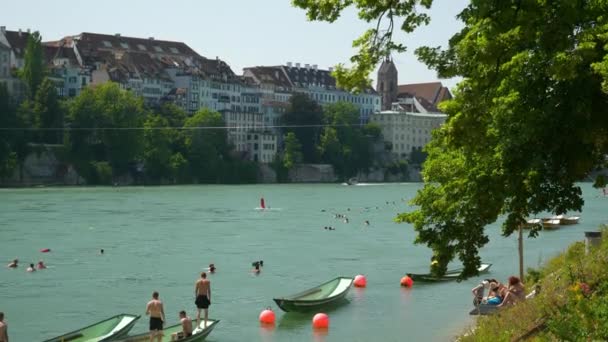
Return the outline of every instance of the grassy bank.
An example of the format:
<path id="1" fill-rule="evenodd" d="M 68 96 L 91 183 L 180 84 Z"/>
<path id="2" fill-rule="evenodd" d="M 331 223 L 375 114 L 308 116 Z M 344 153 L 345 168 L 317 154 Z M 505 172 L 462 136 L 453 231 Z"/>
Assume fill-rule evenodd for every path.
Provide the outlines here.
<path id="1" fill-rule="evenodd" d="M 519 303 L 513 307 L 502 310 L 491 316 L 480 317 L 475 328 L 460 338 L 460 341 L 608 341 L 608 227 L 604 226 L 602 230 L 604 237 L 599 247 L 592 248 L 589 254 L 585 253 L 585 242 L 577 242 L 570 246 L 567 251 L 552 259 L 543 267 L 537 270 L 529 269 L 526 281 L 526 289 L 529 293 L 537 283 L 541 286 L 541 293 L 534 298 Z"/>

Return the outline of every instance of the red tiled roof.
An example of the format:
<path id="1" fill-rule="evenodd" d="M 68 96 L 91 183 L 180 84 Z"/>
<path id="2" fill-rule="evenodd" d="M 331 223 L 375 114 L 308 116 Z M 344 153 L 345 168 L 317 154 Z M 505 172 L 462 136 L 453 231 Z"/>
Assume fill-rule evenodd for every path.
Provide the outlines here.
<path id="1" fill-rule="evenodd" d="M 5 31 L 5 36 L 12 49 L 17 57 L 18 58 L 23 58 L 27 45 L 27 41 L 30 34 L 29 32 L 17 31 L 9 31 Z"/>
<path id="2" fill-rule="evenodd" d="M 398 97 L 405 95 L 412 95 L 418 97 L 423 98 L 433 105 L 433 106 L 437 106 L 440 102 L 452 98 L 451 94 L 447 88 L 443 86 L 441 82 L 430 82 L 428 83 L 407 84 L 398 86 Z"/>

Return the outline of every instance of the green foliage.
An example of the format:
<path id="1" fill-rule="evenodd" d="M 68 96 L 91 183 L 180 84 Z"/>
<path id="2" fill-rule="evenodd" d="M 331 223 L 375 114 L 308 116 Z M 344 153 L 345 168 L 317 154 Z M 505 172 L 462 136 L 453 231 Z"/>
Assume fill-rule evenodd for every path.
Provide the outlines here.
<path id="1" fill-rule="evenodd" d="M 270 165 L 275 172 L 276 174 L 276 181 L 280 183 L 283 183 L 288 181 L 288 170 L 283 162 L 283 159 L 280 154 L 276 154 L 274 159 L 272 163 Z"/>
<path id="2" fill-rule="evenodd" d="M 178 156 L 175 161 L 177 169 L 172 169 L 174 164 L 170 162 L 173 156 L 170 144 L 173 136 L 177 135 L 177 131 L 173 129 L 166 129 L 168 126 L 168 120 L 158 115 L 151 115 L 146 120 L 144 124 L 144 147 L 143 158 L 145 165 L 145 172 L 150 181 L 157 183 L 164 179 L 173 177 L 178 169 L 182 167 L 182 162 Z"/>
<path id="3" fill-rule="evenodd" d="M 467 336 L 460 337 L 462 341 L 472 341 L 517 340 L 524 335 L 538 340 L 559 341 L 608 341 L 608 276 L 605 271 L 608 266 L 608 239 L 603 238 L 599 248 L 592 248 L 588 255 L 585 250 L 585 243 L 577 242 L 560 255 L 552 259 L 538 270 L 530 272 L 537 281 L 533 281 L 531 276 L 525 286 L 530 292 L 537 284 L 541 289 L 539 294 L 533 299 L 524 301 L 495 315 L 481 318 L 478 322 L 476 329 Z M 604 226 L 603 231 L 604 237 L 608 232 Z"/>
<path id="4" fill-rule="evenodd" d="M 301 150 L 303 158 L 303 162 L 308 163 L 314 163 L 318 161 L 317 150 L 317 146 L 323 122 L 323 112 L 320 106 L 306 94 L 294 94 L 290 99 L 289 107 L 281 119 L 283 125 L 297 127 L 288 127 L 283 130 L 287 133 L 293 132 L 302 145 Z"/>
<path id="5" fill-rule="evenodd" d="M 107 162 L 103 161 L 93 162 L 91 163 L 93 174 L 91 184 L 104 185 L 108 185 L 112 184 L 112 174 L 113 174 L 111 165 Z"/>
<path id="6" fill-rule="evenodd" d="M 504 214 L 503 234 L 508 237 L 527 217 L 546 211 L 558 214 L 582 209 L 583 199 L 575 181 L 582 179 L 592 170 L 605 165 L 605 156 L 608 152 L 608 54 L 608 3 L 602 0 L 588 1 L 557 0 L 553 1 L 503 2 L 472 0 L 458 16 L 465 26 L 449 40 L 449 47 L 420 47 L 416 52 L 420 60 L 437 71 L 440 77 L 462 77 L 463 81 L 456 87 L 454 100 L 441 104 L 449 118 L 427 147 L 428 157 L 423 170 L 425 185 L 412 202 L 420 209 L 399 216 L 397 220 L 412 223 L 418 233 L 416 241 L 432 248 L 442 269 L 457 256 L 464 265 L 463 277 L 474 275 L 480 262 L 478 250 L 489 241 L 483 228 Z M 390 27 L 385 36 L 372 29 L 353 44 L 361 49 L 353 59 L 356 65 L 348 73 L 338 69 L 336 74 L 347 87 L 353 87 L 367 75 L 382 57 L 402 47 L 392 43 L 392 22 L 399 16 L 403 21 L 402 31 L 409 32 L 429 19 L 417 5 L 428 8 L 432 1 L 302 0 L 293 0 L 294 5 L 307 9 L 310 19 L 334 21 L 345 7 L 354 4 L 363 20 L 381 22 L 386 15 Z"/>
<path id="7" fill-rule="evenodd" d="M 214 112 L 207 109 L 201 109 L 193 116 L 185 121 L 186 134 L 185 143 L 192 176 L 201 183 L 219 183 L 221 180 L 222 171 L 225 167 L 224 163 L 228 158 L 229 147 L 226 140 L 226 131 L 223 129 L 212 129 L 212 127 L 224 127 L 225 125 L 220 113 Z"/>
<path id="8" fill-rule="evenodd" d="M 114 174 L 118 175 L 127 172 L 131 163 L 141 156 L 144 144 L 143 131 L 132 128 L 143 126 L 146 114 L 143 105 L 143 100 L 129 92 L 121 89 L 117 84 L 110 82 L 99 86 L 86 88 L 75 98 L 69 103 L 69 117 L 71 128 L 68 137 L 68 148 L 74 159 L 84 162 L 107 160 L 112 167 Z"/>
<path id="9" fill-rule="evenodd" d="M 37 135 L 38 141 L 42 143 L 59 144 L 63 142 L 63 108 L 59 102 L 54 84 L 48 78 L 44 78 L 41 83 L 36 92 L 33 105 L 33 118 L 34 127 L 42 129 Z M 51 130 L 43 130 L 45 129 L 53 129 Z"/>
<path id="10" fill-rule="evenodd" d="M 321 21 L 334 22 L 347 7 L 354 6 L 358 12 L 359 18 L 374 25 L 357 39 L 353 41 L 353 46 L 359 50 L 351 59 L 354 67 L 348 68 L 339 63 L 332 75 L 336 78 L 339 86 L 348 90 L 361 91 L 369 87 L 371 81 L 368 77 L 382 58 L 389 55 L 392 51 L 401 52 L 405 51 L 405 45 L 393 41 L 393 35 L 396 24 L 396 19 L 403 18 L 400 29 L 406 32 L 412 32 L 419 26 L 428 24 L 431 18 L 423 11 L 430 8 L 432 0 L 390 1 L 358 0 L 292 0 L 293 5 L 307 10 L 308 19 Z"/>
<path id="11" fill-rule="evenodd" d="M 39 32 L 36 31 L 28 36 L 24 57 L 24 66 L 20 73 L 22 80 L 26 83 L 29 97 L 32 100 L 35 96 L 37 91 L 45 76 L 46 72 L 45 60 L 44 53 Z"/>
<path id="12" fill-rule="evenodd" d="M 288 132 L 284 139 L 285 147 L 283 158 L 283 164 L 286 170 L 290 170 L 294 168 L 296 164 L 301 163 L 303 158 L 301 150 L 302 150 L 302 146 L 296 136 L 294 132 Z"/>
<path id="13" fill-rule="evenodd" d="M 17 156 L 13 149 L 15 142 L 15 132 L 7 130 L 5 131 L 0 131 L 0 179 L 10 176 L 17 165 Z M 0 82 L 0 127 L 7 128 L 12 128 L 17 127 L 17 121 L 16 110 L 8 92 L 5 82 Z"/>
<path id="14" fill-rule="evenodd" d="M 423 148 L 420 148 L 412 147 L 412 151 L 409 155 L 409 160 L 411 164 L 422 165 L 428 156 L 428 154 L 421 149 Z"/>

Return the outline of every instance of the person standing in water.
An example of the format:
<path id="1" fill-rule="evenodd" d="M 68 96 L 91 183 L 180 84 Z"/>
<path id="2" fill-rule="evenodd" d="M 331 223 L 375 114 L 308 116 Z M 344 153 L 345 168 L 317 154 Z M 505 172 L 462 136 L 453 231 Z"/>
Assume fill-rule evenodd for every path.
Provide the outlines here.
<path id="1" fill-rule="evenodd" d="M 156 290 L 152 295 L 152 299 L 147 303 L 146 310 L 146 315 L 150 315 L 149 325 L 150 337 L 150 341 L 152 342 L 155 336 L 158 342 L 161 342 L 163 335 L 162 331 L 165 318 L 164 310 L 162 301 L 159 300 L 159 294 Z"/>
<path id="2" fill-rule="evenodd" d="M 201 326 L 200 325 L 200 317 L 201 309 L 204 310 L 204 329 L 207 325 L 208 315 L 208 309 L 211 302 L 211 288 L 210 283 L 205 272 L 201 272 L 201 278 L 196 281 L 195 286 L 195 304 L 197 307 L 197 327 Z"/>
<path id="3" fill-rule="evenodd" d="M 0 312 L 0 342 L 9 342 L 8 333 L 8 329 L 7 325 L 4 321 L 4 313 L 2 312 Z"/>

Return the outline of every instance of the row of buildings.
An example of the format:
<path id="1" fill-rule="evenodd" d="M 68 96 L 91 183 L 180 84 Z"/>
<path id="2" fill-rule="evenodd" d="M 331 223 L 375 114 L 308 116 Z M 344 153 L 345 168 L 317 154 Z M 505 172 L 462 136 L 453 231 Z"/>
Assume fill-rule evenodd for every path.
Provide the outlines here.
<path id="1" fill-rule="evenodd" d="M 82 33 L 43 43 L 46 61 L 59 95 L 65 97 L 76 97 L 85 87 L 111 81 L 143 98 L 147 106 L 157 106 L 167 102 L 175 103 L 191 114 L 204 107 L 221 112 L 228 128 L 228 136 L 235 149 L 251 160 L 267 163 L 272 161 L 279 147 L 279 118 L 287 110 L 291 94 L 304 93 L 322 105 L 341 101 L 350 102 L 359 108 L 361 124 L 375 121 L 382 127 L 385 138 L 393 148 L 394 156 L 400 158 L 406 156 L 411 147 L 421 147 L 428 139 L 430 130 L 445 118 L 437 112 L 436 104 L 451 97 L 448 90 L 439 83 L 397 85 L 397 68 L 389 58 L 383 63 L 378 74 L 378 86 L 356 94 L 339 89 L 331 75 L 332 69 L 320 69 L 317 65 L 294 63 L 276 66 L 258 66 L 244 68 L 242 75 L 237 75 L 226 62 L 218 58 L 208 58 L 200 55 L 185 43 L 146 38 L 136 38 L 113 34 Z M 29 31 L 10 31 L 0 26 L 0 82 L 6 83 L 11 93 L 17 97 L 24 96 L 24 85 L 15 76 L 14 70 L 23 67 Z M 425 117 L 434 122 L 423 130 L 408 126 L 410 121 L 387 119 L 401 116 L 410 118 Z"/>

